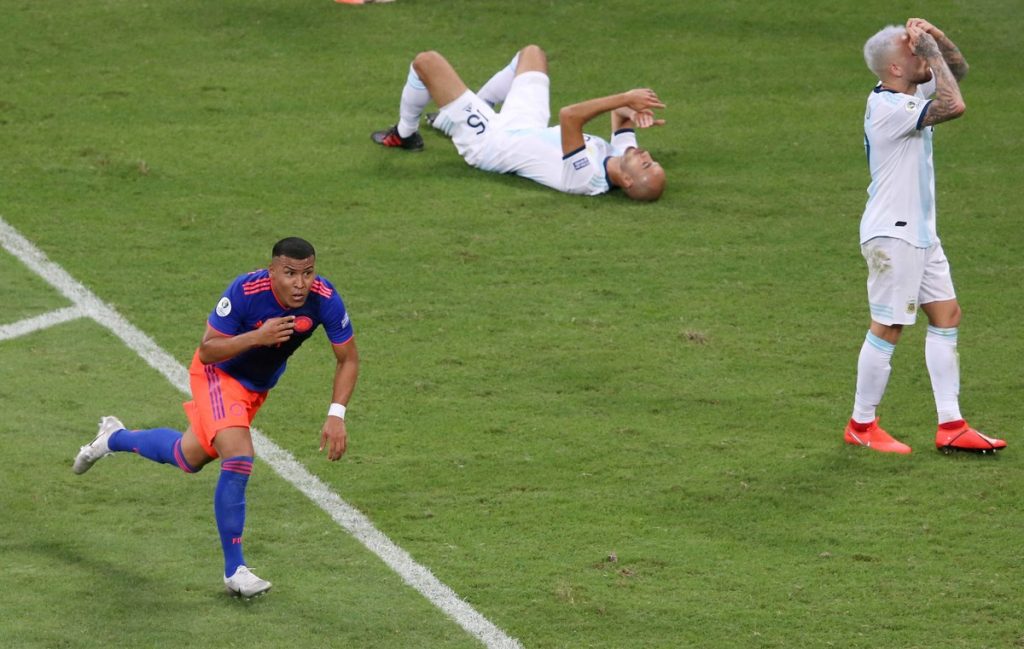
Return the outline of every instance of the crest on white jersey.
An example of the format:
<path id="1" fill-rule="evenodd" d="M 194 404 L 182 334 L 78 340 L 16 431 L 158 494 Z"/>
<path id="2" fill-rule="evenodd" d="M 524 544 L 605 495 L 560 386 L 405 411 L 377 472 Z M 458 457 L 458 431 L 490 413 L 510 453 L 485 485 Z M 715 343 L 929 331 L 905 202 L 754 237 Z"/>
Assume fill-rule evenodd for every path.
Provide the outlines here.
<path id="1" fill-rule="evenodd" d="M 216 312 L 219 316 L 224 317 L 230 314 L 232 306 L 229 298 L 225 296 L 221 298 L 216 307 Z"/>

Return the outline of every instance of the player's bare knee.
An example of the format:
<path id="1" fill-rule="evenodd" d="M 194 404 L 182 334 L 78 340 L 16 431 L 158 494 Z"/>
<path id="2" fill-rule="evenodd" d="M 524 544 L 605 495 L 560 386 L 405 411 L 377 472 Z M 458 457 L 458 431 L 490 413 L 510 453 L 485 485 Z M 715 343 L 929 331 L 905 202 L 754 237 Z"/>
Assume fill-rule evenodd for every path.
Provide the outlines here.
<path id="1" fill-rule="evenodd" d="M 520 50 L 522 56 L 527 56 L 540 59 L 541 60 L 546 60 L 546 53 L 540 46 L 533 44 L 528 44 Z"/>
<path id="2" fill-rule="evenodd" d="M 869 329 L 872 334 L 885 341 L 894 345 L 898 343 L 902 333 L 903 325 L 897 324 L 889 325 L 885 325 L 873 320 Z"/>
<path id="3" fill-rule="evenodd" d="M 540 46 L 531 44 L 522 48 L 519 53 L 519 60 L 516 70 L 517 74 L 528 71 L 536 71 L 547 72 L 547 61 L 546 54 Z"/>
<path id="4" fill-rule="evenodd" d="M 959 326 L 962 318 L 962 311 L 958 303 L 953 307 L 952 311 L 948 314 L 946 322 L 943 326 L 947 328 L 954 328 Z"/>
<path id="5" fill-rule="evenodd" d="M 429 74 L 431 70 L 442 64 L 447 64 L 446 60 L 439 52 L 432 50 L 419 52 L 414 58 L 412 64 L 413 68 L 418 75 L 422 77 Z"/>

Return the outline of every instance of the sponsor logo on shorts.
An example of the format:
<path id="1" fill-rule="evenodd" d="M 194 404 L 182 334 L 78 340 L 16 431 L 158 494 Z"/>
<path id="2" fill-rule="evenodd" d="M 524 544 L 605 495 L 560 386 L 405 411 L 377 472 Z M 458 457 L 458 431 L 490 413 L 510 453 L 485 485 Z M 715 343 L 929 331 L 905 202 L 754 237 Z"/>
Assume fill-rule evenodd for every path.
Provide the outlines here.
<path id="1" fill-rule="evenodd" d="M 299 333 L 304 333 L 310 330 L 313 326 L 313 321 L 308 317 L 303 315 L 295 318 L 294 323 L 294 330 Z"/>
<path id="2" fill-rule="evenodd" d="M 216 312 L 219 316 L 224 317 L 230 314 L 232 306 L 229 298 L 225 296 L 221 298 L 216 307 Z"/>
<path id="3" fill-rule="evenodd" d="M 576 160 L 573 163 L 574 170 L 578 171 L 590 165 L 589 159 L 585 158 L 580 159 Z"/>

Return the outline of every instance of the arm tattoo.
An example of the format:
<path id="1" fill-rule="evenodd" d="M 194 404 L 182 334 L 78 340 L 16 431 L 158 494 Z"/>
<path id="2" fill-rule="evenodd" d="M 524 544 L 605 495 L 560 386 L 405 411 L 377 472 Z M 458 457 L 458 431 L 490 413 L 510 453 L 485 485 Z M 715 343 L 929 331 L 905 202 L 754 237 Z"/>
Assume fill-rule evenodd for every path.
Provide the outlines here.
<path id="1" fill-rule="evenodd" d="M 929 60 L 936 82 L 936 94 L 929 107 L 921 126 L 930 126 L 959 117 L 963 111 L 963 102 L 957 81 L 945 60 L 936 52 Z"/>
<path id="2" fill-rule="evenodd" d="M 957 46 L 947 38 L 938 43 L 941 52 L 953 75 L 957 81 L 962 80 L 966 75 L 969 69 L 967 62 Z"/>
<path id="3" fill-rule="evenodd" d="M 916 44 L 913 52 L 918 56 L 923 58 L 930 59 L 939 55 L 940 54 L 938 46 L 934 39 L 929 35 L 925 35 L 925 37 L 920 38 Z"/>

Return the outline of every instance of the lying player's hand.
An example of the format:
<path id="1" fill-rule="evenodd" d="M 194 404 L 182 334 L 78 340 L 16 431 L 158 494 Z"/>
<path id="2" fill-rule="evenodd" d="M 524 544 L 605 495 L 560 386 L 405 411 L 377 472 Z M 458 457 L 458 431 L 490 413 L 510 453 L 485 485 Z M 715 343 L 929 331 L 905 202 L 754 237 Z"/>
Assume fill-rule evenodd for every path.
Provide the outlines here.
<path id="1" fill-rule="evenodd" d="M 652 126 L 661 126 L 665 124 L 665 119 L 655 119 L 653 111 L 646 109 L 644 110 L 635 111 L 631 119 L 637 128 L 648 128 Z"/>
<path id="2" fill-rule="evenodd" d="M 656 108 L 664 108 L 665 106 L 659 99 L 657 95 L 653 90 L 645 88 L 631 90 L 626 93 L 626 105 L 635 111 L 641 111 Z"/>

